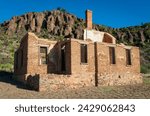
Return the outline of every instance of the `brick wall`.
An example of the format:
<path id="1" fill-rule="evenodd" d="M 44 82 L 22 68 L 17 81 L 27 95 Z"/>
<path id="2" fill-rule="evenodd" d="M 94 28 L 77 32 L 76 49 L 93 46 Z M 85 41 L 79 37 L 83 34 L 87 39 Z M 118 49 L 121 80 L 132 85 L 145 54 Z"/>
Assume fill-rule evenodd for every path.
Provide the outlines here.
<path id="1" fill-rule="evenodd" d="M 20 44 L 20 45 L 19 49 L 15 52 L 14 59 L 14 74 L 18 75 L 22 75 L 27 73 L 27 53 L 28 55 L 27 46 L 28 42 L 27 41 L 28 35 L 25 35 Z M 24 58 L 21 58 L 22 57 Z"/>
<path id="2" fill-rule="evenodd" d="M 100 86 L 103 85 L 120 85 L 129 84 L 142 83 L 142 78 L 140 74 L 140 63 L 139 52 L 139 48 L 131 46 L 126 46 L 113 44 L 101 43 L 97 43 L 97 66 L 98 80 L 97 80 Z M 95 74 L 95 66 L 94 43 L 90 42 L 86 42 L 74 40 L 72 40 L 71 43 L 71 60 L 72 74 Z M 80 60 L 81 55 L 80 54 L 80 44 L 84 44 L 82 43 L 87 44 L 88 48 L 88 63 L 86 64 L 82 64 Z M 110 64 L 109 47 L 113 47 L 115 48 L 115 52 L 116 64 Z M 126 49 L 130 49 L 131 51 L 131 59 L 132 65 L 126 65 Z"/>
<path id="3" fill-rule="evenodd" d="M 99 85 L 120 85 L 131 84 L 142 83 L 142 78 L 140 74 L 140 66 L 139 49 L 136 47 L 131 47 L 131 59 L 132 65 L 126 65 L 126 48 L 122 46 L 116 45 L 98 44 L 98 72 L 99 76 L 98 81 L 99 81 Z M 116 57 L 116 64 L 110 64 L 109 55 L 109 46 L 114 47 L 115 47 Z"/>
<path id="4" fill-rule="evenodd" d="M 38 39 L 34 34 L 28 33 L 22 40 L 20 47 L 17 51 L 23 50 L 24 54 L 23 55 L 23 64 L 22 68 L 15 69 L 15 73 L 16 79 L 21 81 L 29 85 L 37 90 L 43 90 L 49 88 L 47 87 L 54 88 L 65 87 L 90 86 L 94 86 L 95 82 L 98 82 L 98 86 L 119 85 L 131 84 L 142 83 L 142 78 L 140 74 L 140 63 L 139 48 L 131 46 L 117 45 L 119 44 L 103 43 L 99 42 L 95 43 L 91 41 L 85 41 L 81 40 L 71 39 L 64 41 L 59 42 L 46 40 L 47 39 Z M 39 46 L 46 46 L 48 50 L 48 64 L 41 65 L 39 62 Z M 81 52 L 80 44 L 87 44 L 87 63 L 81 63 Z M 109 47 L 114 47 L 115 51 L 116 64 L 110 64 Z M 66 72 L 62 72 L 61 67 L 61 62 L 62 58 L 61 54 L 61 50 L 64 45 L 65 47 L 65 56 L 64 54 L 66 65 L 65 64 Z M 131 49 L 131 65 L 126 65 L 126 49 Z M 18 58 L 19 66 L 21 61 Z M 97 74 L 97 78 L 95 77 L 95 73 Z"/>
<path id="5" fill-rule="evenodd" d="M 92 11 L 88 10 L 86 12 L 86 19 L 87 29 L 92 29 Z"/>

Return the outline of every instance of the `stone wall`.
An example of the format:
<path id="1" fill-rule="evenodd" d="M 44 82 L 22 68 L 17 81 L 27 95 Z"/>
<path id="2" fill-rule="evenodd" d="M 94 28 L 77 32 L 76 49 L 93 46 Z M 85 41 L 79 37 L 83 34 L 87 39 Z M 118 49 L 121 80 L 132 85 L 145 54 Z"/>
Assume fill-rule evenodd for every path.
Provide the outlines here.
<path id="1" fill-rule="evenodd" d="M 81 88 L 89 86 L 90 87 L 91 85 L 91 87 L 95 86 L 95 78 L 94 74 L 82 74 L 67 75 L 49 74 L 44 75 L 38 74 L 36 75 L 26 75 L 26 85 L 34 90 L 41 91 L 53 90 L 64 89 L 74 89 Z M 142 77 L 140 74 L 122 73 L 124 74 L 119 73 L 107 74 L 109 73 L 105 73 L 101 75 L 99 73 L 98 78 L 98 86 L 103 86 L 126 85 L 141 84 L 142 82 Z"/>
<path id="2" fill-rule="evenodd" d="M 74 89 L 87 86 L 94 86 L 94 83 L 95 85 L 94 79 L 92 74 L 78 75 L 79 74 L 75 75 L 66 75 L 50 74 L 45 75 L 43 74 L 38 74 L 40 75 L 36 74 L 38 75 L 29 75 L 25 78 L 27 79 L 26 84 L 31 88 L 35 90 L 41 91 L 45 91 L 50 89 L 54 90 L 63 89 Z"/>
<path id="3" fill-rule="evenodd" d="M 106 73 L 100 74 L 99 73 L 98 80 L 98 86 L 109 86 L 128 85 L 139 84 L 143 83 L 143 80 L 141 74 L 137 73 L 138 74 L 134 73 L 128 73 L 130 72 L 124 73 L 119 73 L 121 72 L 115 73 L 111 73 L 111 74 L 104 72 Z"/>

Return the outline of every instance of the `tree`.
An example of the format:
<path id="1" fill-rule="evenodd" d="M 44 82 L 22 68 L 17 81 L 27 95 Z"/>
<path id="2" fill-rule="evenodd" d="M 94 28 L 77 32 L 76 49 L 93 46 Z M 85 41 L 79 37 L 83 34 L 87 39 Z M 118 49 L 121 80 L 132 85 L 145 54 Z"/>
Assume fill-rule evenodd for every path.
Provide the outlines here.
<path id="1" fill-rule="evenodd" d="M 59 7 L 56 9 L 58 10 L 65 13 L 66 11 L 67 13 L 66 9 Z"/>

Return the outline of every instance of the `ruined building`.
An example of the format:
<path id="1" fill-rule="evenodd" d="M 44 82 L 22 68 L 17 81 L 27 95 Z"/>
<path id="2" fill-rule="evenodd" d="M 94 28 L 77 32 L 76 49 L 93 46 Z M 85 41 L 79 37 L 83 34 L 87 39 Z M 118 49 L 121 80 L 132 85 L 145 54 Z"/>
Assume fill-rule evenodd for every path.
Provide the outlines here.
<path id="1" fill-rule="evenodd" d="M 127 46 L 123 44 L 116 44 L 116 40 L 113 36 L 106 32 L 102 32 L 98 31 L 92 29 L 92 11 L 86 10 L 86 22 L 87 26 L 84 32 L 82 40 L 71 38 L 67 38 L 63 41 L 50 41 L 52 40 L 38 38 L 34 33 L 28 33 L 23 37 L 21 41 L 20 46 L 15 53 L 14 70 L 14 77 L 15 79 L 24 83 L 35 89 L 40 91 L 49 89 L 54 89 L 66 87 L 71 88 L 81 87 L 88 86 L 98 86 L 121 85 L 142 83 L 142 78 L 140 75 L 140 62 L 139 47 Z"/>

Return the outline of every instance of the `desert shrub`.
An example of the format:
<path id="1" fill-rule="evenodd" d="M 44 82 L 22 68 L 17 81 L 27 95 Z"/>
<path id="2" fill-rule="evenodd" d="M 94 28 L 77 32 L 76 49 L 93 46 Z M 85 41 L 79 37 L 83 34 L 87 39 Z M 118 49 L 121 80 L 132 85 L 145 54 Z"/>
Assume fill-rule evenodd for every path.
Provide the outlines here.
<path id="1" fill-rule="evenodd" d="M 0 70 L 9 71 L 13 71 L 13 64 L 7 63 L 5 64 L 0 64 Z"/>
<path id="2" fill-rule="evenodd" d="M 48 30 L 44 28 L 45 29 L 42 29 L 40 34 L 39 35 L 40 38 L 46 38 L 46 39 L 50 37 L 48 36 L 49 34 Z"/>
<path id="3" fill-rule="evenodd" d="M 66 10 L 66 9 L 59 7 L 56 9 L 64 13 L 68 12 Z"/>
<path id="4" fill-rule="evenodd" d="M 150 84 L 150 77 L 148 76 L 149 77 L 145 77 L 144 76 L 143 81 L 145 84 Z"/>
<path id="5" fill-rule="evenodd" d="M 141 67 L 141 73 L 148 74 L 146 73 L 150 73 L 150 64 L 142 64 Z"/>

